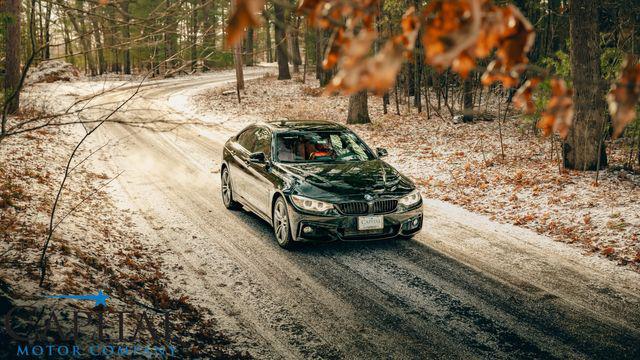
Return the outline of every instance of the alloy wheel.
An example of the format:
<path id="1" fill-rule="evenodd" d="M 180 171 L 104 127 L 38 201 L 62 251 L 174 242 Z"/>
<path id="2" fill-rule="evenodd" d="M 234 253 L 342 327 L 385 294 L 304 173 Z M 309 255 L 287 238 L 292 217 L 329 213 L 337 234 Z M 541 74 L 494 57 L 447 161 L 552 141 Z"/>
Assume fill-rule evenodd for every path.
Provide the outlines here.
<path id="1" fill-rule="evenodd" d="M 290 239 L 289 230 L 289 222 L 284 201 L 278 200 L 275 207 L 274 212 L 274 232 L 277 240 L 280 245 L 283 246 L 288 244 Z"/>
<path id="2" fill-rule="evenodd" d="M 222 181 L 221 188 L 223 201 L 225 205 L 225 206 L 229 206 L 231 204 L 232 198 L 230 179 L 228 171 L 225 169 L 222 176 Z"/>

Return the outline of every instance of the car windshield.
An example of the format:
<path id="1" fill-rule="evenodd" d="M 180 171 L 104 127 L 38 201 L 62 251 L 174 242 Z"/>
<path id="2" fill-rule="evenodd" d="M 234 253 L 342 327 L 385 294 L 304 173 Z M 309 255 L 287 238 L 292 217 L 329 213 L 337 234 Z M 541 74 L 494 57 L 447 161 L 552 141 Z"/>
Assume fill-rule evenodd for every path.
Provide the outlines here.
<path id="1" fill-rule="evenodd" d="M 302 132 L 290 132 L 277 134 L 276 139 L 276 155 L 278 160 L 282 162 L 333 162 L 364 161 L 373 159 L 374 157 L 368 147 L 353 133 L 346 131 L 321 131 L 315 132 L 306 131 Z"/>

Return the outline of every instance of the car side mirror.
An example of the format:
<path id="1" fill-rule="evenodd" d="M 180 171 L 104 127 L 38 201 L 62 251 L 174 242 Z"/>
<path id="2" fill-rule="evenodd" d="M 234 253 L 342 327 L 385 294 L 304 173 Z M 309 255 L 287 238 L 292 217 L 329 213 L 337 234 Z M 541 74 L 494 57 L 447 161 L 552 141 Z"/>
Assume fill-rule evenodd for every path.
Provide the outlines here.
<path id="1" fill-rule="evenodd" d="M 253 163 L 261 164 L 265 164 L 267 162 L 265 154 L 262 152 L 254 152 L 256 153 L 251 153 L 249 156 L 249 161 Z"/>
<path id="2" fill-rule="evenodd" d="M 384 157 L 388 155 L 388 151 L 386 149 L 382 148 L 377 148 L 376 150 L 378 158 L 379 157 Z"/>

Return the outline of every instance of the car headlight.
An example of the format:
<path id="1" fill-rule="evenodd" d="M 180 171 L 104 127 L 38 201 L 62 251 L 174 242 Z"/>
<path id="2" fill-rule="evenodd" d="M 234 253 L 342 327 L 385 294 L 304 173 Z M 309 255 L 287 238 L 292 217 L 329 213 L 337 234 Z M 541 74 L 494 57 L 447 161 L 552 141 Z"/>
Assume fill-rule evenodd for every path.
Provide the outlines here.
<path id="1" fill-rule="evenodd" d="M 399 203 L 404 206 L 406 207 L 410 207 L 415 205 L 421 201 L 421 196 L 419 191 L 415 190 L 409 194 L 399 199 Z"/>
<path id="2" fill-rule="evenodd" d="M 330 210 L 334 208 L 333 204 L 313 199 L 301 196 L 295 195 L 290 195 L 293 202 L 298 208 L 309 211 L 322 213 Z"/>

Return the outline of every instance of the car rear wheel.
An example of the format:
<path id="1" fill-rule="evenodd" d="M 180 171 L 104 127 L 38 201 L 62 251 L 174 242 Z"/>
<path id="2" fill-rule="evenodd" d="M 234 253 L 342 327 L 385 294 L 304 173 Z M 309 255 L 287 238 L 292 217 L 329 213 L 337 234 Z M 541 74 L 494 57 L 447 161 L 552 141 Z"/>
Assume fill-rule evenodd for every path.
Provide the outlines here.
<path id="1" fill-rule="evenodd" d="M 283 197 L 279 197 L 276 201 L 274 206 L 273 213 L 273 223 L 274 233 L 277 241 L 280 246 L 287 249 L 291 248 L 293 244 L 290 225 L 286 203 Z"/>
<path id="2" fill-rule="evenodd" d="M 231 183 L 231 178 L 228 170 L 225 166 L 222 171 L 221 186 L 221 191 L 222 195 L 223 203 L 227 209 L 234 210 L 240 209 L 240 204 L 233 200 L 233 193 Z"/>

